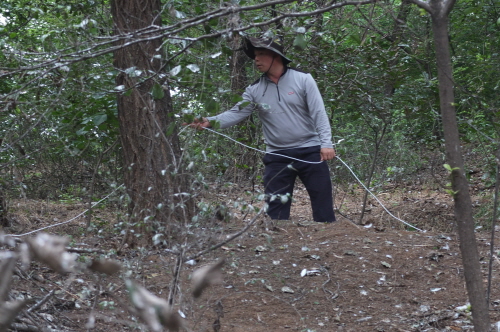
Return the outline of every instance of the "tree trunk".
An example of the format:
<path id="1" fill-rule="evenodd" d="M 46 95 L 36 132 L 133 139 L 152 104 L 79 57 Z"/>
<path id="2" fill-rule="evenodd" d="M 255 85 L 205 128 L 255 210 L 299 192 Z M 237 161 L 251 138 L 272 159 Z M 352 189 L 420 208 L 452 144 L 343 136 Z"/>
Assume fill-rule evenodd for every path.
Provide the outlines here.
<path id="1" fill-rule="evenodd" d="M 247 77 L 245 69 L 245 64 L 248 60 L 246 55 L 243 51 L 241 45 L 241 37 L 238 33 L 233 33 L 230 42 L 230 46 L 233 51 L 229 62 L 230 66 L 231 84 L 231 89 L 234 93 L 238 94 L 242 94 L 246 88 L 247 82 Z M 236 20 L 235 18 L 231 18 L 231 20 Z M 236 16 L 236 14 L 233 15 Z"/>
<path id="2" fill-rule="evenodd" d="M 124 162 L 124 182 L 131 201 L 129 208 L 131 225 L 139 227 L 137 234 L 146 235 L 146 242 L 150 242 L 152 233 L 166 226 L 170 221 L 188 217 L 191 211 L 185 211 L 190 205 L 182 201 L 188 198 L 186 187 L 178 173 L 180 150 L 176 127 L 168 137 L 166 133 L 169 123 L 173 123 L 173 109 L 169 86 L 159 81 L 162 66 L 161 59 L 161 38 L 124 47 L 114 52 L 114 65 L 119 71 L 116 81 L 118 86 L 123 86 L 125 92 L 118 95 L 117 105 Z M 111 4 L 115 34 L 125 34 L 154 25 L 161 26 L 161 0 L 114 0 Z M 128 242 L 135 242 L 134 238 L 128 238 Z M 122 45 L 127 41 L 120 41 Z"/>
<path id="3" fill-rule="evenodd" d="M 460 243 L 460 247 L 464 269 L 466 285 L 472 309 L 473 322 L 476 332 L 485 332 L 490 330 L 489 314 L 485 294 L 475 235 L 471 198 L 469 194 L 469 186 L 465 174 L 454 102 L 453 80 L 448 35 L 448 13 L 442 9 L 443 1 L 433 0 L 431 4 L 431 12 L 438 73 L 440 105 L 442 118 L 447 161 L 453 170 L 451 174 L 452 191 L 456 192 L 453 196 L 454 200 L 454 209 Z"/>
<path id="4" fill-rule="evenodd" d="M 375 130 L 375 135 L 374 139 L 375 143 L 375 152 L 373 156 L 372 162 L 366 183 L 366 187 L 370 189 L 371 181 L 373 177 L 378 160 L 378 155 L 380 151 L 380 147 L 385 135 L 388 124 L 387 122 L 385 122 L 381 133 L 379 138 L 378 136 L 379 132 Z M 361 215 L 358 223 L 364 225 L 363 220 L 367 203 L 369 193 L 366 189 L 364 193 L 362 208 L 361 211 Z"/>
<path id="5" fill-rule="evenodd" d="M 231 84 L 231 89 L 234 94 L 241 95 L 247 86 L 248 82 L 245 65 L 250 60 L 243 51 L 242 44 L 242 36 L 238 33 L 231 33 L 229 40 L 229 45 L 232 50 L 232 54 L 229 59 L 229 64 Z M 256 157 L 256 152 L 245 147 L 239 145 L 234 147 L 235 153 L 234 166 L 233 173 L 234 171 L 233 182 L 238 183 L 243 183 L 249 180 L 260 161 L 260 158 Z M 235 139 L 244 144 L 250 145 L 256 141 L 257 131 L 253 114 L 237 125 L 238 129 L 235 134 Z M 228 26 L 235 29 L 240 27 L 240 17 L 238 13 L 234 13 L 229 16 L 228 21 Z M 240 167 L 244 164 L 244 168 Z"/>
<path id="6" fill-rule="evenodd" d="M 399 47 L 399 43 L 402 37 L 410 9 L 410 4 L 408 0 L 403 0 L 400 5 L 399 11 L 394 23 L 392 33 L 385 38 L 393 43 L 392 47 L 396 52 Z M 391 119 L 387 120 L 385 115 L 381 112 L 379 117 L 380 117 L 384 124 L 381 133 L 380 137 L 378 137 L 379 130 L 375 130 L 375 135 L 374 139 L 375 145 L 375 152 L 373 156 L 372 162 L 366 183 L 367 188 L 369 188 L 375 171 L 375 168 L 378 162 L 378 155 L 380 151 L 380 147 L 384 138 L 388 126 Z M 393 96 L 395 89 L 395 79 L 389 78 L 385 83 L 384 90 L 384 94 L 388 99 Z M 363 221 L 369 193 L 365 191 L 362 204 L 361 215 L 358 222 L 360 224 L 364 224 Z M 391 68 L 396 66 L 400 60 L 400 56 L 395 56 L 389 63 L 389 67 Z"/>

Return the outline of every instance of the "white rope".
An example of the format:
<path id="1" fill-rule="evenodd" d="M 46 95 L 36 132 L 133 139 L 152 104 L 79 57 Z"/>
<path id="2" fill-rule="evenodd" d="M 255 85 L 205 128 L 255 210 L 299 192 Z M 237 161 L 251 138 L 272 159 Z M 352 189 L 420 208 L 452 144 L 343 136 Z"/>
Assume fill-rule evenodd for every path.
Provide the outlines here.
<path id="1" fill-rule="evenodd" d="M 205 130 L 211 131 L 228 139 L 243 146 L 256 151 L 267 154 L 270 154 L 283 157 L 297 161 L 313 164 L 319 164 L 323 162 L 323 161 L 314 162 L 310 161 L 307 161 L 288 156 L 271 152 L 267 152 L 256 148 L 251 147 L 240 142 L 226 135 L 208 128 L 202 128 Z"/>
<path id="2" fill-rule="evenodd" d="M 368 189 L 356 175 L 354 172 L 340 157 L 336 156 L 336 157 L 343 165 L 347 167 L 352 174 L 356 179 L 371 196 L 373 196 L 386 212 L 395 219 L 410 227 L 411 227 L 419 231 L 424 232 L 426 232 L 393 215 L 383 204 L 372 192 Z"/>
<path id="3" fill-rule="evenodd" d="M 338 156 L 336 157 L 352 174 L 355 178 L 371 196 L 375 198 L 376 200 L 389 215 L 395 219 L 401 222 L 407 226 L 412 228 L 421 232 L 426 232 L 397 217 L 392 214 L 376 196 L 376 195 L 371 192 L 356 175 L 352 169 Z M 316 162 L 307 161 L 271 152 L 266 152 L 246 145 L 224 134 L 218 132 L 209 128 L 202 128 L 204 129 L 222 136 L 226 138 L 243 146 L 259 152 L 271 154 L 284 157 L 298 161 L 313 164 L 317 164 L 322 163 L 322 161 Z"/>
<path id="4" fill-rule="evenodd" d="M 97 202 L 92 203 L 92 207 L 82 212 L 76 216 L 66 221 L 51 225 L 22 234 L 7 234 L 7 236 L 20 237 L 28 235 L 47 229 L 54 227 L 60 226 L 71 222 L 77 219 L 82 216 L 95 206 L 99 204 L 107 199 L 119 189 L 125 185 L 122 184 L 106 196 Z M 338 156 L 335 156 L 344 166 L 345 165 L 355 178 L 371 196 L 373 196 L 376 200 L 382 207 L 390 216 L 406 225 L 419 231 L 426 232 L 393 215 L 375 195 L 368 189 L 356 175 L 352 169 Z M 204 129 L 217 134 L 245 147 L 259 152 L 264 153 L 275 155 L 302 162 L 313 164 L 318 164 L 323 162 L 321 161 L 317 162 L 307 161 L 284 155 L 271 152 L 262 151 L 262 150 L 248 146 L 226 135 L 216 131 L 209 128 L 202 128 Z"/>
<path id="5" fill-rule="evenodd" d="M 91 209 L 89 208 L 81 213 L 74 217 L 69 220 L 55 224 L 51 225 L 38 229 L 26 233 L 15 235 L 11 234 L 7 234 L 7 236 L 17 237 L 21 237 L 47 229 L 69 223 L 77 219 L 86 213 Z M 97 202 L 93 203 L 91 208 L 92 208 L 107 199 L 114 193 L 119 189 L 125 185 L 122 184 L 114 190 L 109 194 Z"/>

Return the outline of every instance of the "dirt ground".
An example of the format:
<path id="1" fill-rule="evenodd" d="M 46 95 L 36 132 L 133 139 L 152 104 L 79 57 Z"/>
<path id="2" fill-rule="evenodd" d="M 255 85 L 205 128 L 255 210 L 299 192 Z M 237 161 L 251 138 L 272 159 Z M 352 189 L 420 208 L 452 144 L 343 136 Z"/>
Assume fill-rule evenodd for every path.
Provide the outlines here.
<path id="1" fill-rule="evenodd" d="M 337 193 L 336 202 L 338 221 L 332 224 L 320 224 L 309 221 L 311 215 L 307 195 L 299 185 L 295 193 L 291 221 L 274 222 L 261 218 L 241 236 L 194 261 L 186 262 L 180 269 L 180 282 L 176 290 L 176 308 L 181 314 L 187 331 L 212 332 L 302 331 L 306 332 L 353 331 L 472 331 L 470 308 L 468 304 L 457 237 L 454 232 L 452 203 L 448 197 L 433 190 L 400 192 L 389 190 L 378 195 L 393 214 L 427 231 L 412 231 L 390 216 L 374 201 L 367 207 L 364 226 L 348 221 L 359 218 L 359 200 L 354 200 L 347 194 Z M 148 331 L 148 327 L 132 307 L 124 280 L 131 279 L 159 298 L 169 298 L 177 256 L 171 252 L 183 247 L 194 252 L 223 241 L 247 225 L 252 216 L 236 216 L 228 222 L 219 222 L 192 231 L 209 235 L 195 247 L 158 246 L 151 248 L 125 248 L 116 254 L 122 238 L 116 230 L 116 219 L 112 211 L 96 210 L 94 217 L 100 229 L 87 234 L 83 217 L 65 225 L 46 230 L 49 234 L 65 235 L 71 238 L 69 247 L 80 248 L 78 261 L 83 265 L 97 257 L 109 257 L 122 263 L 121 273 L 111 276 L 82 271 L 62 277 L 43 264 L 33 262 L 28 270 L 16 269 L 10 298 L 30 298 L 26 308 L 38 305 L 34 310 L 24 310 L 15 322 L 13 331 L 114 331 Z M 12 210 L 17 219 L 5 233 L 20 234 L 72 218 L 85 209 L 82 205 L 19 201 Z M 193 271 L 222 258 L 226 260 L 222 268 L 222 281 L 206 289 L 199 298 L 193 299 L 190 278 Z M 492 323 L 500 321 L 500 262 L 495 254 L 493 264 L 490 315 Z M 487 279 L 491 233 L 479 229 L 477 235 L 485 283 Z M 475 198 L 478 209 L 484 197 L 478 194 Z M 240 195 L 236 190 L 227 194 L 227 198 Z M 500 250 L 497 243 L 495 253 Z"/>

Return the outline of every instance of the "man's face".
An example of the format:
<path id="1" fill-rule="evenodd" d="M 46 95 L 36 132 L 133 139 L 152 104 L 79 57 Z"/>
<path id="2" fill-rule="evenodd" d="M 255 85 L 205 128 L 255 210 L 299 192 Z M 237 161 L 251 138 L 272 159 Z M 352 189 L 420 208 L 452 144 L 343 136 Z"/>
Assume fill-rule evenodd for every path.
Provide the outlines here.
<path id="1" fill-rule="evenodd" d="M 254 53 L 255 55 L 255 59 L 254 59 L 257 69 L 262 72 L 266 72 L 269 70 L 273 63 L 273 59 L 278 56 L 277 54 L 267 49 L 255 49 Z"/>

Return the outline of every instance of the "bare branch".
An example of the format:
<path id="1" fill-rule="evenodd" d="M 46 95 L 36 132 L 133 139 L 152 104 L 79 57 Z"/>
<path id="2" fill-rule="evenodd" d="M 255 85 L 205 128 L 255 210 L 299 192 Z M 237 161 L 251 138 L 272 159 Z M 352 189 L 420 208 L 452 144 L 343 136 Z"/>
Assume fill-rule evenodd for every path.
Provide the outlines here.
<path id="1" fill-rule="evenodd" d="M 211 247 L 199 252 L 198 253 L 184 259 L 184 261 L 187 261 L 195 259 L 209 252 L 217 249 L 230 242 L 240 236 L 248 230 L 255 222 L 258 218 L 267 208 L 266 206 L 260 209 L 260 210 L 246 226 L 238 232 L 227 239 Z"/>
<path id="2" fill-rule="evenodd" d="M 28 313 L 32 312 L 38 309 L 44 304 L 54 295 L 55 291 L 56 290 L 52 290 L 47 294 L 39 301 L 34 305 L 27 310 Z"/>
<path id="3" fill-rule="evenodd" d="M 54 57 L 36 65 L 21 67 L 9 72 L 5 67 L 0 72 L 0 78 L 26 71 L 39 69 L 48 68 L 43 74 L 44 75 L 63 66 L 90 59 L 99 57 L 108 54 L 135 44 L 160 39 L 181 39 L 191 41 L 191 46 L 194 42 L 209 38 L 219 37 L 225 34 L 237 32 L 242 32 L 250 29 L 269 25 L 288 17 L 303 17 L 312 16 L 327 12 L 334 9 L 346 6 L 359 6 L 377 2 L 379 0 L 351 1 L 346 1 L 338 3 L 334 3 L 330 2 L 323 7 L 312 11 L 284 13 L 269 20 L 258 23 L 249 24 L 236 29 L 230 28 L 193 38 L 187 37 L 182 38 L 176 35 L 188 29 L 200 25 L 213 19 L 241 12 L 246 12 L 269 7 L 273 5 L 290 3 L 295 0 L 277 0 L 256 5 L 240 7 L 236 6 L 232 6 L 215 10 L 196 17 L 180 21 L 175 24 L 163 27 L 152 25 L 140 30 L 129 33 L 121 34 L 92 45 L 82 50 L 76 51 L 72 53 L 54 55 Z M 22 53 L 22 56 L 35 55 L 30 53 Z M 32 62 L 32 60 L 27 58 L 23 60 L 27 62 Z"/>

